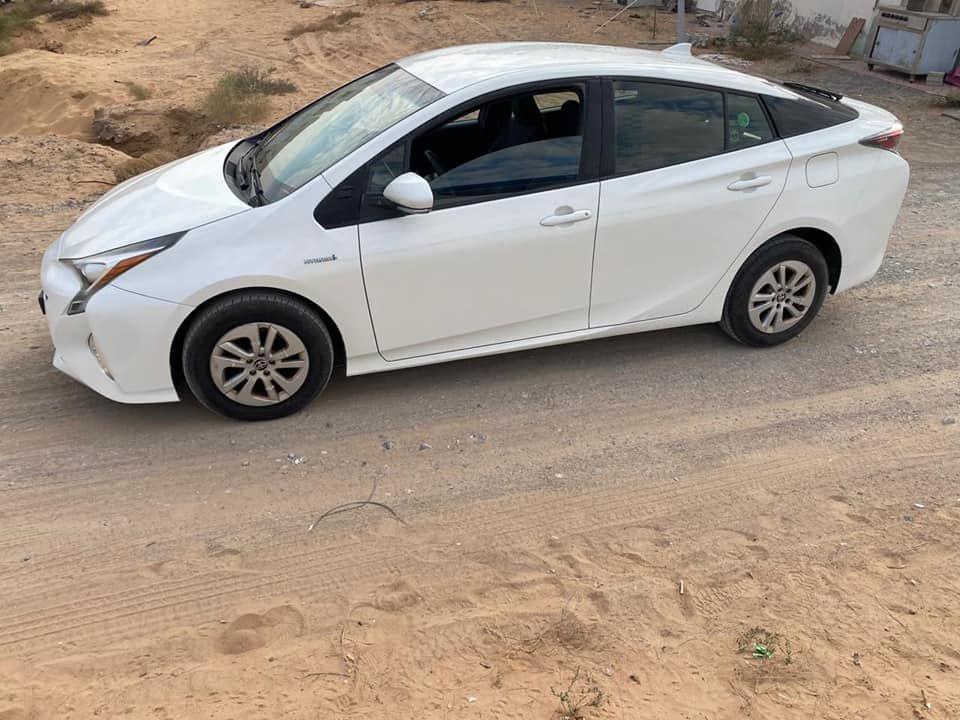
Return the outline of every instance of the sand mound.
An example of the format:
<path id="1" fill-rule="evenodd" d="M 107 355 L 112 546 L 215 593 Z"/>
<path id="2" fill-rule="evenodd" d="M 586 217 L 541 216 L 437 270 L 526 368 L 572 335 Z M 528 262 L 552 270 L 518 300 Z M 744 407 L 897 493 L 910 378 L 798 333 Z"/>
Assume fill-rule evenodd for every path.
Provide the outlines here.
<path id="1" fill-rule="evenodd" d="M 37 50 L 25 50 L 3 58 L 0 70 L 0 105 L 4 110 L 0 115 L 0 135 L 60 135 L 90 140 L 90 121 L 95 106 L 118 102 L 126 93 L 125 87 L 113 82 L 102 58 L 92 58 L 58 54 Z"/>

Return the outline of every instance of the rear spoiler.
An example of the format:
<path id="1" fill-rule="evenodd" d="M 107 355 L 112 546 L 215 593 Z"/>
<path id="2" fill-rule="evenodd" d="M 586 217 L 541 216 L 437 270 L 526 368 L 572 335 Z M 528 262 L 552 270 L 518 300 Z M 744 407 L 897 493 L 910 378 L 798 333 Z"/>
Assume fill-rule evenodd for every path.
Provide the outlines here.
<path id="1" fill-rule="evenodd" d="M 796 82 L 782 82 L 783 86 L 792 90 L 820 96 L 832 100 L 839 103 L 844 97 L 843 95 L 832 91 L 809 85 Z"/>

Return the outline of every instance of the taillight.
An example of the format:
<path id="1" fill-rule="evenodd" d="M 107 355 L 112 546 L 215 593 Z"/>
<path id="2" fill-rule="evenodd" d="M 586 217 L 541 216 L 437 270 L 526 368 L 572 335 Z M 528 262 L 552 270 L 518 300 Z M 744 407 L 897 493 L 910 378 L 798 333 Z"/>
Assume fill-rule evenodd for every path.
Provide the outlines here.
<path id="1" fill-rule="evenodd" d="M 891 131 L 884 132 L 884 133 L 861 140 L 860 144 L 869 147 L 874 147 L 893 152 L 898 152 L 898 148 L 904 132 L 902 128 L 898 128 Z"/>

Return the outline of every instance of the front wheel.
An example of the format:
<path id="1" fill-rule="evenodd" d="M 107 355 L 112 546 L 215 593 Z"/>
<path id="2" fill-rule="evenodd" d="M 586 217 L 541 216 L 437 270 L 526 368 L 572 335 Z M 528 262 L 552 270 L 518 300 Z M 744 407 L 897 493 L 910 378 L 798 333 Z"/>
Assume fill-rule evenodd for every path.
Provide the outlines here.
<path id="1" fill-rule="evenodd" d="M 207 408 L 231 418 L 248 421 L 275 419 L 298 412 L 324 389 L 332 373 L 334 354 L 330 333 L 319 316 L 304 303 L 279 293 L 250 291 L 217 300 L 200 311 L 185 335 L 182 360 L 185 379 L 194 396 Z"/>
<path id="2" fill-rule="evenodd" d="M 814 245 L 797 236 L 783 235 L 762 247 L 748 259 L 737 275 L 728 293 L 720 326 L 729 336 L 746 345 L 766 347 L 780 344 L 798 335 L 810 324 L 820 311 L 828 289 L 829 271 L 823 255 Z"/>

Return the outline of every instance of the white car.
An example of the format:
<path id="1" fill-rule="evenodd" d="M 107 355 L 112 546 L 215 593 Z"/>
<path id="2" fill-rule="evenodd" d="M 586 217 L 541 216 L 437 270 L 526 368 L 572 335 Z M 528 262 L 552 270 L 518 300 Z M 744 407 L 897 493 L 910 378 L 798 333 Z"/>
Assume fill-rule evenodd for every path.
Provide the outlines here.
<path id="1" fill-rule="evenodd" d="M 868 281 L 878 270 L 907 186 L 909 167 L 896 151 L 903 129 L 893 114 L 815 87 L 773 83 L 698 60 L 684 44 L 659 53 L 624 48 L 544 43 L 471 45 L 415 55 L 370 73 L 326 95 L 257 136 L 196 154 L 125 182 L 94 204 L 45 252 L 41 298 L 55 347 L 54 366 L 111 399 L 132 403 L 172 401 L 188 390 L 205 406 L 233 418 L 258 421 L 296 412 L 323 390 L 336 363 L 355 375 L 676 326 L 718 322 L 734 339 L 752 346 L 772 346 L 798 335 L 815 317 L 827 295 Z"/>

